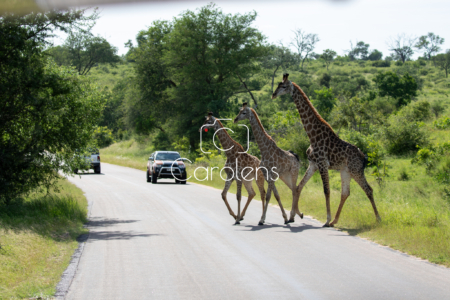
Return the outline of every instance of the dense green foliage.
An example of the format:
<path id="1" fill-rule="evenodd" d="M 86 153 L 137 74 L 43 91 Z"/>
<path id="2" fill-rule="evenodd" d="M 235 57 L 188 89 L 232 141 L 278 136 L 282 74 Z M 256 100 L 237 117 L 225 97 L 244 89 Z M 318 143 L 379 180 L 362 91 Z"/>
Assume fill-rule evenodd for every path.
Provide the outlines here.
<path id="1" fill-rule="evenodd" d="M 198 12 L 187 11 L 171 22 L 155 21 L 148 30 L 140 32 L 137 39 L 139 45 L 131 50 L 136 63 L 136 82 L 138 90 L 132 98 L 128 98 L 127 113 L 128 124 L 138 132 L 148 133 L 155 128 L 159 128 L 168 122 L 177 134 L 187 136 L 193 148 L 198 141 L 198 125 L 204 117 L 205 111 L 210 110 L 220 115 L 231 110 L 231 101 L 236 94 L 251 91 L 257 83 L 248 80 L 261 69 L 257 61 L 263 59 L 267 53 L 267 48 L 263 46 L 264 39 L 261 33 L 250 25 L 256 17 L 256 13 L 240 15 L 226 15 L 212 4 L 198 10 Z"/>
<path id="2" fill-rule="evenodd" d="M 69 174 L 79 158 L 73 154 L 78 149 L 83 149 L 91 142 L 92 134 L 97 121 L 95 117 L 100 115 L 102 110 L 102 97 L 93 84 L 81 78 L 75 73 L 64 67 L 59 67 L 43 53 L 47 38 L 51 36 L 52 30 L 59 29 L 65 31 L 91 21 L 91 17 L 84 17 L 84 11 L 71 11 L 63 12 L 54 11 L 45 13 L 33 13 L 23 16 L 8 14 L 0 15 L 0 91 L 0 170 L 0 202 L 9 202 L 12 198 L 41 186 L 49 186 L 57 176 L 58 169 Z"/>
<path id="3" fill-rule="evenodd" d="M 377 86 L 380 96 L 383 97 L 385 96 L 392 97 L 397 100 L 397 106 L 399 107 L 409 103 L 412 97 L 417 95 L 417 90 L 418 86 L 414 78 L 407 73 L 403 76 L 400 76 L 395 73 L 389 71 L 384 73 L 378 73 L 376 77 L 373 80 Z"/>
<path id="4" fill-rule="evenodd" d="M 112 46 L 106 39 L 100 36 L 94 36 L 91 32 L 91 30 L 98 18 L 98 13 L 96 8 L 89 18 L 91 22 L 82 27 L 76 28 L 72 27 L 65 42 L 62 46 L 51 47 L 45 52 L 51 55 L 57 64 L 60 65 L 73 66 L 81 76 L 89 73 L 93 66 L 99 63 L 107 63 L 114 67 L 121 61 L 120 57 L 117 54 L 117 48 Z"/>

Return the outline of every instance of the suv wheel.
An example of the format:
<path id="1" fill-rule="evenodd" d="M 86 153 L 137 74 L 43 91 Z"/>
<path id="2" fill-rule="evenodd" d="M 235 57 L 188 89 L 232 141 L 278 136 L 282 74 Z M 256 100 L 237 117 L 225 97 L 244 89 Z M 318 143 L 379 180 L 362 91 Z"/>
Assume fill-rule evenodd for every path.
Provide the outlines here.
<path id="1" fill-rule="evenodd" d="M 148 169 L 146 173 L 146 178 L 147 182 L 151 182 L 151 178 L 149 174 L 149 173 Z"/>
<path id="2" fill-rule="evenodd" d="M 151 180 L 152 184 L 156 184 L 157 182 L 157 176 L 156 178 L 155 174 L 152 174 Z"/>
<path id="3" fill-rule="evenodd" d="M 101 172 L 101 166 L 96 166 L 98 167 L 95 167 L 94 171 L 96 174 L 100 174 Z"/>

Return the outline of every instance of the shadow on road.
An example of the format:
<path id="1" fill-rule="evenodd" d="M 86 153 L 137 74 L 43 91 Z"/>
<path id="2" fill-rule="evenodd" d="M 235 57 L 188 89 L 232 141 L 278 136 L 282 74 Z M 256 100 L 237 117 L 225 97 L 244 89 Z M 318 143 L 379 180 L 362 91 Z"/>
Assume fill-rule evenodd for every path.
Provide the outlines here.
<path id="1" fill-rule="evenodd" d="M 89 242 L 100 240 L 129 240 L 135 238 L 142 237 L 161 236 L 161 234 L 147 234 L 130 231 L 92 231 L 94 232 L 90 232 L 89 236 L 88 241 Z"/>
<path id="2" fill-rule="evenodd" d="M 139 222 L 139 220 L 122 220 L 114 218 L 115 219 L 99 218 L 91 218 L 89 221 L 88 226 L 90 227 L 94 227 L 109 226 L 119 224 L 124 224 Z"/>
<path id="3" fill-rule="evenodd" d="M 247 228 L 251 229 L 245 231 L 257 231 L 274 228 L 279 228 L 288 229 L 293 233 L 299 233 L 305 231 L 303 230 L 308 230 L 321 229 L 321 227 L 314 226 L 306 224 L 298 226 L 293 226 L 289 224 L 285 225 L 275 224 L 267 224 L 263 225 L 246 225 L 242 227 Z M 284 231 L 279 231 L 282 232 L 286 232 L 286 230 L 282 230 Z"/>
<path id="4" fill-rule="evenodd" d="M 82 176 L 87 175 L 106 175 L 103 173 L 91 173 L 85 172 L 87 173 L 79 172 L 74 175 L 84 175 Z"/>
<path id="5" fill-rule="evenodd" d="M 110 228 L 117 225 L 124 224 L 128 224 L 132 223 L 139 222 L 139 220 L 123 220 L 115 218 L 91 218 L 87 226 L 91 229 L 87 239 L 89 243 L 90 242 L 98 240 L 127 240 L 135 238 L 144 237 L 159 236 L 162 234 L 153 234 L 141 233 L 134 231 L 107 230 L 98 231 L 101 227 Z"/>

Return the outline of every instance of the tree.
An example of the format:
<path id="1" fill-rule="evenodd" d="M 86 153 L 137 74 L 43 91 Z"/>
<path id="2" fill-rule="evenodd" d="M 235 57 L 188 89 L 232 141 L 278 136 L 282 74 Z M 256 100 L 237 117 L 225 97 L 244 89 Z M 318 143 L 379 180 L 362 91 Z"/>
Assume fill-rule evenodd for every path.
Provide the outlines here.
<path id="1" fill-rule="evenodd" d="M 320 90 L 315 90 L 316 97 L 312 100 L 312 102 L 315 108 L 316 108 L 323 118 L 327 120 L 332 110 L 336 103 L 336 99 L 333 94 L 332 90 L 333 89 L 324 87 Z"/>
<path id="2" fill-rule="evenodd" d="M 307 33 L 301 29 L 296 29 L 292 32 L 294 32 L 294 36 L 290 44 L 291 45 L 296 48 L 299 59 L 301 62 L 301 69 L 303 69 L 304 62 L 314 50 L 316 45 L 320 40 L 317 34 Z"/>
<path id="3" fill-rule="evenodd" d="M 417 96 L 418 85 L 415 79 L 407 73 L 403 76 L 400 76 L 390 71 L 383 73 L 378 73 L 373 80 L 378 88 L 378 94 L 382 97 L 386 96 L 391 97 L 397 100 L 396 106 L 398 107 L 403 106 L 407 104 L 411 101 L 412 97 Z"/>
<path id="4" fill-rule="evenodd" d="M 43 13 L 31 13 L 19 16 L 9 13 L 0 15 L 0 89 L 0 202 L 7 203 L 12 199 L 41 186 L 49 188 L 61 169 L 67 175 L 82 160 L 75 150 L 85 148 L 92 140 L 92 136 L 98 117 L 101 113 L 103 98 L 96 87 L 67 68 L 59 67 L 42 52 L 55 29 L 67 32 L 75 27 L 82 27 L 93 20 L 90 16 L 84 16 L 85 10 L 70 10 L 66 11 L 51 11 Z"/>
<path id="5" fill-rule="evenodd" d="M 359 59 L 363 60 L 367 60 L 369 53 L 369 44 L 365 44 L 363 41 L 357 42 L 355 47 L 353 47 L 353 45 L 351 41 L 350 42 L 351 46 L 351 50 L 347 52 L 350 59 L 351 60 Z"/>
<path id="6" fill-rule="evenodd" d="M 335 56 L 336 58 L 337 53 L 334 51 L 330 49 L 326 49 L 320 57 L 325 63 L 328 71 L 328 67 L 334 59 Z"/>
<path id="7" fill-rule="evenodd" d="M 349 98 L 344 97 L 341 101 L 337 101 L 335 108 L 332 111 L 330 118 L 331 124 L 338 127 L 338 133 L 342 127 L 347 128 L 351 128 L 352 130 L 362 132 L 364 125 L 368 124 L 379 118 L 371 106 L 370 102 L 355 96 L 348 99 Z"/>
<path id="8" fill-rule="evenodd" d="M 48 54 L 52 57 L 55 62 L 60 66 L 70 66 L 71 64 L 69 57 L 69 54 L 67 48 L 63 46 L 54 46 L 56 47 L 51 47 L 45 52 Z"/>
<path id="9" fill-rule="evenodd" d="M 137 98 L 143 105 L 151 108 L 145 117 L 151 122 L 161 124 L 168 123 L 175 133 L 189 138 L 191 147 L 195 147 L 199 139 L 198 129 L 207 110 L 215 111 L 219 116 L 231 110 L 231 97 L 241 93 L 250 94 L 243 83 L 260 71 L 262 59 L 267 55 L 267 49 L 264 45 L 264 37 L 259 31 L 251 26 L 256 17 L 256 12 L 240 15 L 225 14 L 212 3 L 197 10 L 197 12 L 187 11 L 171 22 L 161 21 L 154 22 L 147 31 L 142 31 L 138 36 L 138 46 L 135 50 L 137 81 L 141 95 Z"/>
<path id="10" fill-rule="evenodd" d="M 381 60 L 383 56 L 382 52 L 381 52 L 376 49 L 372 50 L 368 57 L 367 56 L 368 60 L 374 61 Z"/>
<path id="11" fill-rule="evenodd" d="M 401 60 L 403 63 L 407 60 L 409 60 L 414 53 L 413 46 L 416 39 L 415 37 L 409 36 L 403 33 L 404 34 L 400 34 L 395 38 L 391 38 L 387 43 L 389 50 L 393 52 L 394 56 L 397 60 Z"/>
<path id="12" fill-rule="evenodd" d="M 448 77 L 448 73 L 450 66 L 450 50 L 447 50 L 445 54 L 439 54 L 434 57 L 433 58 L 434 63 L 435 61 L 436 66 L 440 68 L 445 71 L 446 77 L 447 79 Z"/>
<path id="13" fill-rule="evenodd" d="M 117 54 L 117 48 L 110 45 L 106 39 L 99 36 L 93 36 L 90 32 L 78 31 L 70 33 L 64 45 L 68 54 L 68 58 L 71 64 L 76 67 L 76 69 L 80 75 L 87 75 L 93 66 L 99 63 L 108 63 L 115 68 L 116 63 L 120 62 L 120 58 Z"/>
<path id="14" fill-rule="evenodd" d="M 440 47 L 444 42 L 444 38 L 442 38 L 435 34 L 431 32 L 430 32 L 426 35 L 420 36 L 417 43 L 415 45 L 416 49 L 423 50 L 424 57 L 429 60 L 430 60 L 432 56 L 440 51 Z"/>
<path id="15" fill-rule="evenodd" d="M 272 94 L 273 92 L 274 80 L 276 73 L 279 69 L 285 70 L 292 66 L 298 65 L 298 60 L 297 55 L 293 54 L 289 49 L 285 47 L 280 42 L 280 46 L 272 45 L 269 46 L 269 53 L 266 57 L 263 63 L 264 68 L 272 70 L 271 74 L 272 80 Z"/>

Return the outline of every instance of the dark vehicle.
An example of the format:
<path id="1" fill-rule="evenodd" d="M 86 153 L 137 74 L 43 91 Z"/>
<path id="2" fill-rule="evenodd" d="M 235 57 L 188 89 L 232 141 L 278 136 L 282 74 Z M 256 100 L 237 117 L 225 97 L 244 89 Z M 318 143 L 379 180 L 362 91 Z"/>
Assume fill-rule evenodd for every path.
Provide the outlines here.
<path id="1" fill-rule="evenodd" d="M 151 183 L 156 184 L 159 178 L 170 179 L 175 179 L 176 183 L 186 184 L 186 178 L 187 178 L 185 165 L 181 158 L 180 154 L 175 151 L 157 151 L 152 153 L 148 160 L 146 177 L 148 182 L 153 182 Z"/>

